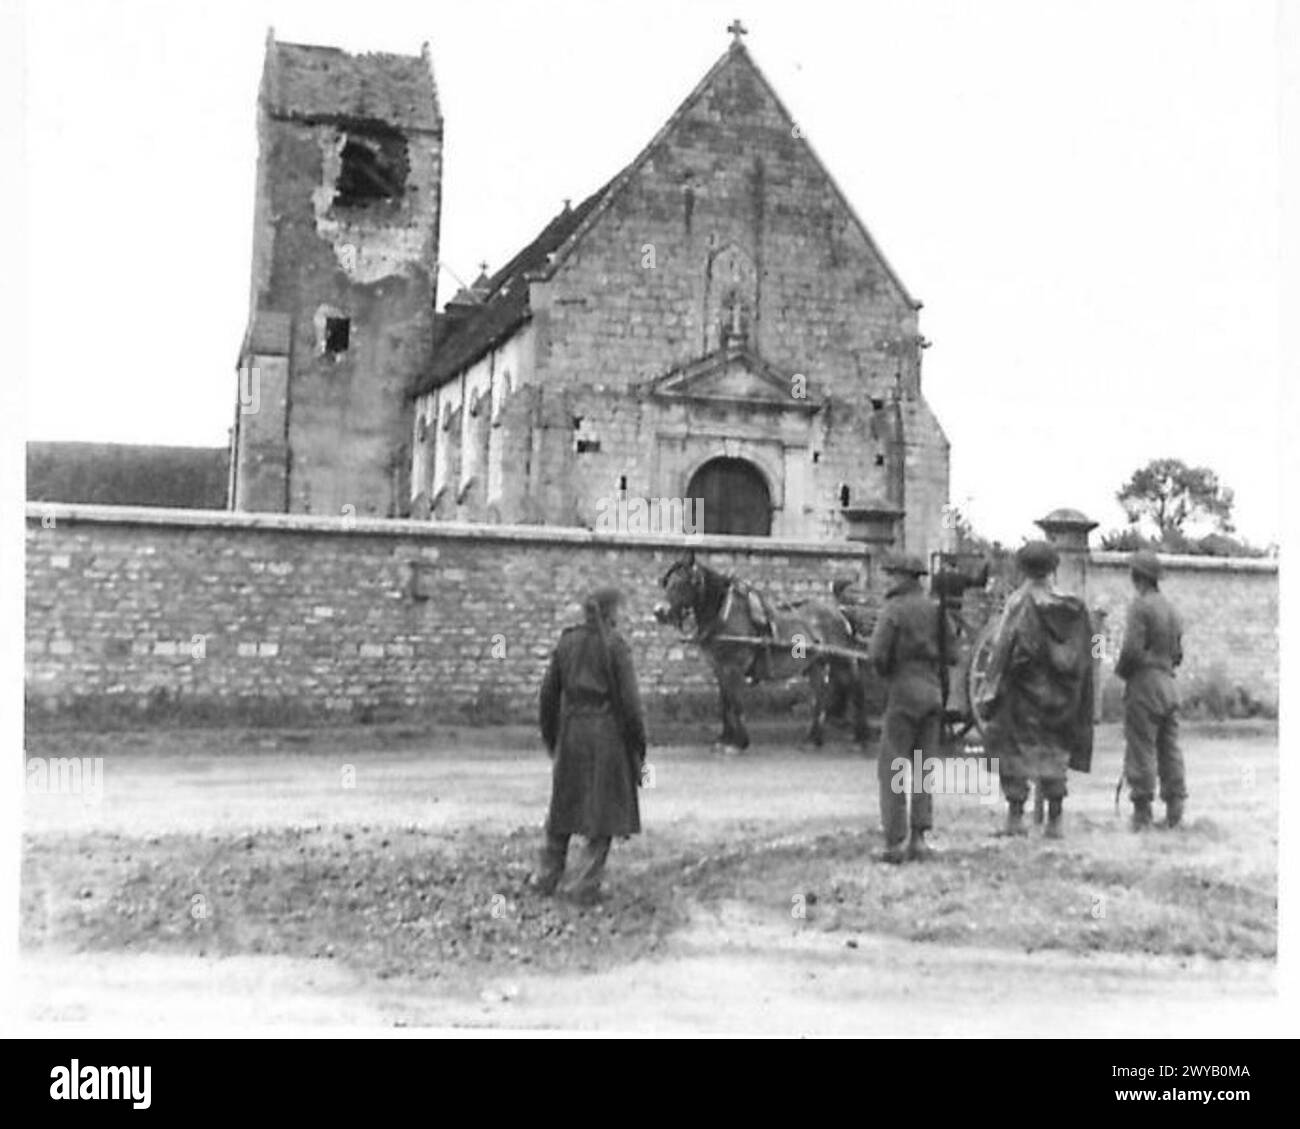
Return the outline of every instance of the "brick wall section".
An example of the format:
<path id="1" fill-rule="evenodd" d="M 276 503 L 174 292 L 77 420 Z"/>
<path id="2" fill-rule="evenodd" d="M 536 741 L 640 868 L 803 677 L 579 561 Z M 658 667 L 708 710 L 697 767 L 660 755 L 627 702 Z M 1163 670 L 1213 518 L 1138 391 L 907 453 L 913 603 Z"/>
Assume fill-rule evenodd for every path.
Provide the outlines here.
<path id="1" fill-rule="evenodd" d="M 1180 612 L 1184 626 L 1184 663 L 1178 679 L 1186 688 L 1196 679 L 1219 673 L 1233 686 L 1248 690 L 1255 699 L 1277 705 L 1279 692 L 1278 565 L 1273 560 L 1213 558 L 1169 555 L 1161 557 L 1166 572 L 1160 588 Z M 1126 553 L 1093 552 L 1088 561 L 1087 598 L 1090 606 L 1106 610 L 1107 670 L 1111 668 L 1121 640 L 1128 604 L 1134 596 Z"/>
<path id="2" fill-rule="evenodd" d="M 578 600 L 595 585 L 616 583 L 629 597 L 628 628 L 646 699 L 664 708 L 689 697 L 712 706 L 715 688 L 700 653 L 651 619 L 661 574 L 688 544 L 713 566 L 749 579 L 777 598 L 821 597 L 838 574 L 873 575 L 860 544 L 737 538 L 614 536 L 546 527 L 336 519 L 322 517 L 41 504 L 29 506 L 27 532 L 27 691 L 36 717 L 146 718 L 161 703 L 160 717 L 240 722 L 259 716 L 338 722 L 400 718 L 531 720 L 543 666 L 561 628 L 578 619 Z M 1168 557 L 1163 588 L 1182 613 L 1186 627 L 1183 684 L 1216 671 L 1263 702 L 1278 698 L 1277 565 L 1272 561 Z M 1087 602 L 1107 611 L 1108 664 L 1114 660 L 1131 591 L 1124 554 L 1093 553 L 1088 564 Z M 429 598 L 413 598 L 414 581 Z"/>
<path id="3" fill-rule="evenodd" d="M 761 539 L 602 537 L 576 530 L 272 515 L 43 505 L 29 510 L 27 550 L 27 689 L 34 717 L 140 718 L 162 702 L 165 716 L 239 722 L 258 715 L 336 721 L 434 717 L 463 720 L 490 706 L 491 719 L 531 720 L 546 659 L 562 627 L 578 620 L 580 598 L 595 586 L 612 582 L 628 593 L 628 633 L 647 699 L 662 701 L 691 692 L 712 703 L 713 679 L 698 652 L 651 618 L 660 576 L 689 542 L 710 565 L 750 578 L 778 597 L 824 595 L 833 576 L 866 570 L 862 545 L 793 544 Z M 412 573 L 428 599 L 412 598 Z"/>

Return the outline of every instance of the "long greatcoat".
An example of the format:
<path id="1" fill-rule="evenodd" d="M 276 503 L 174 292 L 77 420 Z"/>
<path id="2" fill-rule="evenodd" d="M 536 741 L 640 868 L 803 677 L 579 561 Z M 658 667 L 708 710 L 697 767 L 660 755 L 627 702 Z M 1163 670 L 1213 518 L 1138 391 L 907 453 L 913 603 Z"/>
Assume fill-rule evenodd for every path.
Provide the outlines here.
<path id="1" fill-rule="evenodd" d="M 606 658 L 598 629 L 590 623 L 565 630 L 554 652 L 543 681 L 540 698 L 540 722 L 543 739 L 554 760 L 548 831 L 554 835 L 578 834 L 591 838 L 622 837 L 640 832 L 638 782 L 646 745 L 643 715 L 630 651 L 625 641 L 614 630 L 608 630 L 609 654 Z M 618 694 L 611 695 L 611 678 Z"/>

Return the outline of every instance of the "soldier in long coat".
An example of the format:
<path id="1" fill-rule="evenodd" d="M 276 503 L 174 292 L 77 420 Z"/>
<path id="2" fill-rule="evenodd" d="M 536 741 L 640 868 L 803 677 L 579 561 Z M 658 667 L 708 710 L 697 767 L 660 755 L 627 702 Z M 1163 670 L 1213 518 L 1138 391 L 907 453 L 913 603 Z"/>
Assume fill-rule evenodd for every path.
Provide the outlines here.
<path id="1" fill-rule="evenodd" d="M 646 748 L 644 719 L 629 645 L 615 629 L 616 613 L 622 597 L 616 589 L 601 589 L 585 603 L 585 624 L 565 629 L 550 661 L 540 692 L 540 724 L 543 740 L 553 760 L 552 793 L 539 869 L 532 883 L 544 895 L 557 892 L 583 905 L 596 902 L 612 839 L 640 832 L 638 789 Z M 561 889 L 569 843 L 574 834 L 585 839 L 568 881 Z"/>
<path id="2" fill-rule="evenodd" d="M 941 727 L 944 704 L 940 672 L 943 662 L 955 663 L 955 646 L 950 627 L 936 600 L 925 593 L 918 579 L 929 571 L 915 555 L 888 558 L 883 568 L 892 581 L 870 641 L 869 652 L 875 671 L 889 681 L 877 769 L 881 820 L 886 843 L 882 861 L 897 864 L 909 859 L 922 861 L 933 854 L 924 837 L 932 825 L 932 795 L 924 789 L 924 771 L 916 771 L 916 754 L 920 753 L 920 765 L 941 755 Z M 911 806 L 903 784 L 911 767 Z"/>
<path id="3" fill-rule="evenodd" d="M 1056 550 L 1047 542 L 1034 540 L 1020 549 L 1016 559 L 1025 580 L 1008 600 L 1000 622 L 987 669 L 987 698 L 977 705 L 986 719 L 987 752 L 997 760 L 1001 787 L 1008 804 L 1005 834 L 1025 835 L 1024 808 L 1032 782 L 1037 784 L 1048 804 L 1047 837 L 1058 838 L 1063 834 L 1063 802 L 1067 794 L 1067 768 L 1088 769 L 1092 755 L 1094 697 L 1091 620 L 1084 602 L 1056 590 L 1052 579 L 1060 561 Z"/>
<path id="4" fill-rule="evenodd" d="M 1161 796 L 1166 806 L 1166 826 L 1176 828 L 1182 819 L 1186 792 L 1184 760 L 1178 744 L 1179 697 L 1174 674 L 1182 659 L 1182 624 L 1177 612 L 1158 588 L 1162 570 L 1157 556 L 1149 551 L 1139 551 L 1130 558 L 1131 579 L 1137 594 L 1129 607 L 1124 637 L 1115 672 L 1125 683 L 1125 772 L 1133 804 L 1132 828 L 1140 831 L 1152 825 L 1151 806 L 1158 778 Z"/>

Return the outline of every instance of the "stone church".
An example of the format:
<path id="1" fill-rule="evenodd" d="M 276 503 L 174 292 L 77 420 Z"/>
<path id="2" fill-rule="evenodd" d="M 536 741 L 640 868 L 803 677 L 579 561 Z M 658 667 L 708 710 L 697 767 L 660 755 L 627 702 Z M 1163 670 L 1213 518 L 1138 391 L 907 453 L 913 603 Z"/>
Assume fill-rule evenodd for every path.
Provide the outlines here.
<path id="1" fill-rule="evenodd" d="M 949 443 L 922 393 L 919 307 L 754 61 L 734 24 L 732 43 L 637 157 L 595 192 L 561 211 L 505 265 L 462 288 L 436 313 L 443 125 L 429 50 L 418 56 L 358 54 L 268 40 L 258 113 L 259 142 L 250 318 L 241 353 L 229 501 L 233 509 L 595 527 L 618 499 L 695 499 L 696 531 L 807 540 L 855 538 L 881 528 L 912 552 L 938 548 L 948 488 Z"/>

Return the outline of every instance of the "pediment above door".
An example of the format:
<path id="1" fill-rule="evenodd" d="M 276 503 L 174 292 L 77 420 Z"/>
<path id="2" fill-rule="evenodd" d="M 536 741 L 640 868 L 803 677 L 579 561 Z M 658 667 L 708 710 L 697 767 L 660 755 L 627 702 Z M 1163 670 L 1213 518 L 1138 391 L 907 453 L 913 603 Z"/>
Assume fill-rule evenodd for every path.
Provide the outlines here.
<path id="1" fill-rule="evenodd" d="M 799 374 L 780 370 L 766 361 L 746 344 L 730 344 L 689 364 L 674 369 L 651 382 L 650 393 L 658 399 L 812 413 L 820 410 L 823 401 L 809 393 L 806 379 Z"/>

